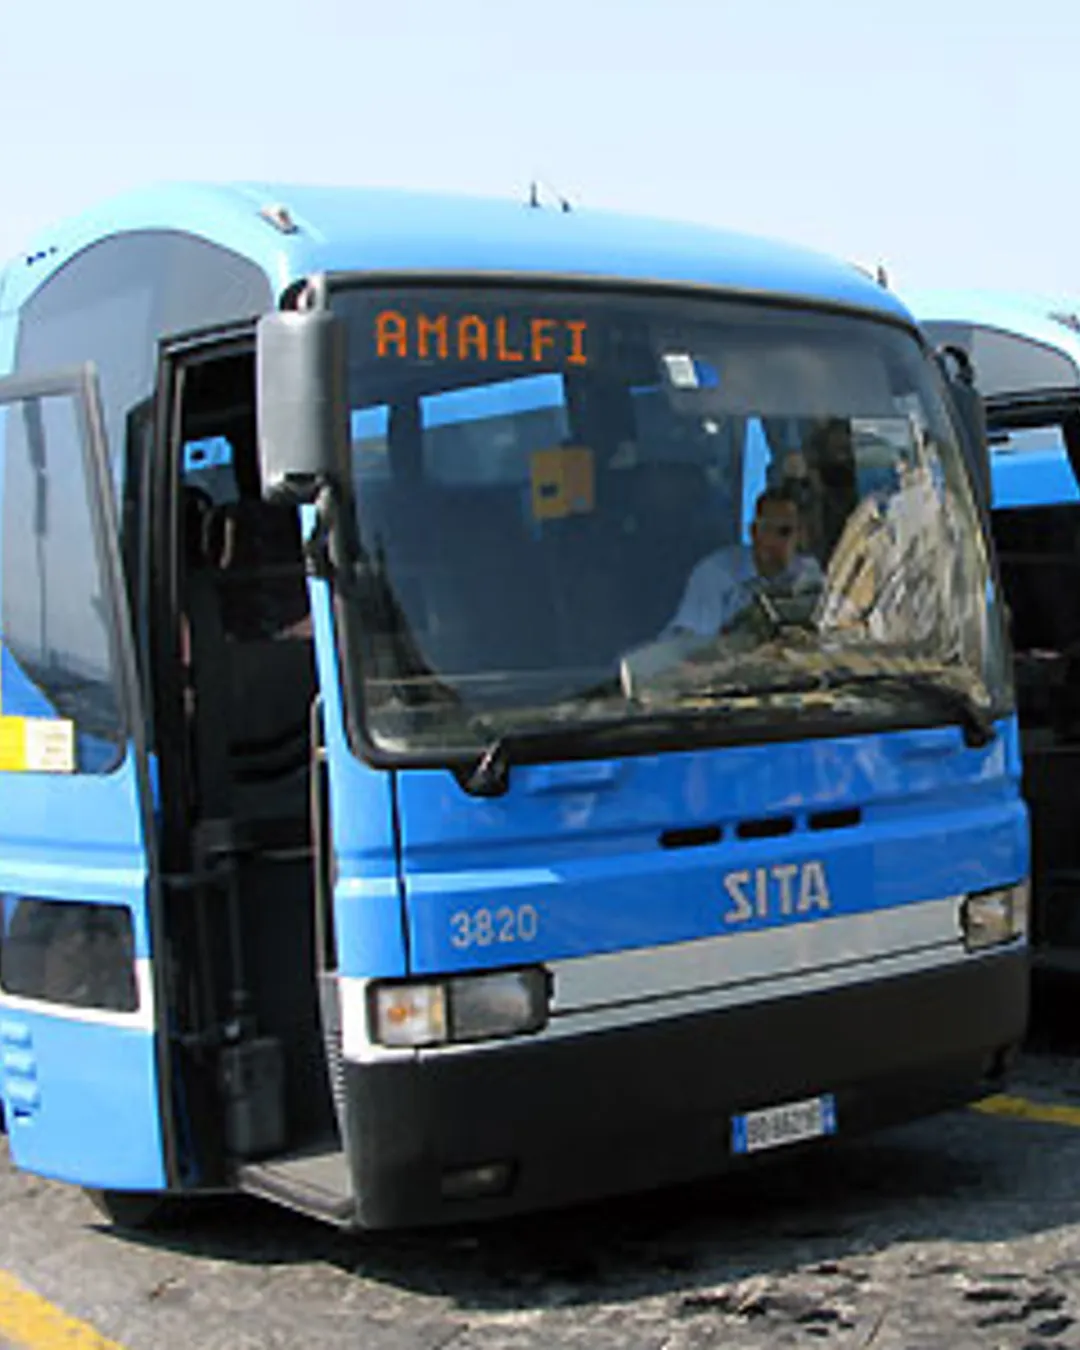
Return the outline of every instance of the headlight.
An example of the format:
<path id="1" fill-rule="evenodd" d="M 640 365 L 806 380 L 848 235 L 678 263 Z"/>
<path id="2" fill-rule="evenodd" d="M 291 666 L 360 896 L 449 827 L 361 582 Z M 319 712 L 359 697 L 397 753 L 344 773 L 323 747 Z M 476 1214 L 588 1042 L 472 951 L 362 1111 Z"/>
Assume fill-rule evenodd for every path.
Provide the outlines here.
<path id="1" fill-rule="evenodd" d="M 1030 896 L 1030 883 L 1026 880 L 1014 886 L 968 895 L 961 908 L 961 927 L 966 948 L 971 952 L 1010 942 L 1027 934 Z"/>
<path id="2" fill-rule="evenodd" d="M 414 1048 L 518 1035 L 537 1031 L 546 1024 L 548 1011 L 548 974 L 542 967 L 520 969 L 431 980 L 376 984 L 372 988 L 370 1008 L 372 1041 L 385 1046 Z"/>

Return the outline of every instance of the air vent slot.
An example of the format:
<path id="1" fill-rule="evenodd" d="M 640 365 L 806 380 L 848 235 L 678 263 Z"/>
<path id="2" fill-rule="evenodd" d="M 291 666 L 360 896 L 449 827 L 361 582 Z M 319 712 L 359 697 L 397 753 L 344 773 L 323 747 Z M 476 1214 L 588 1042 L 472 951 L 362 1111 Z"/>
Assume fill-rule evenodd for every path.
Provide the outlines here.
<path id="1" fill-rule="evenodd" d="M 665 830 L 660 835 L 660 846 L 667 849 L 687 848 L 711 845 L 720 842 L 724 834 L 720 826 L 707 826 Z"/>
<path id="2" fill-rule="evenodd" d="M 857 826 L 861 823 L 862 817 L 861 810 L 856 807 L 814 813 L 809 818 L 809 826 L 811 830 L 834 830 L 850 828 Z"/>
<path id="3" fill-rule="evenodd" d="M 736 827 L 736 834 L 741 839 L 750 839 L 773 838 L 787 835 L 793 832 L 795 828 L 795 821 L 793 816 L 783 816 L 753 820 L 741 821 Z"/>

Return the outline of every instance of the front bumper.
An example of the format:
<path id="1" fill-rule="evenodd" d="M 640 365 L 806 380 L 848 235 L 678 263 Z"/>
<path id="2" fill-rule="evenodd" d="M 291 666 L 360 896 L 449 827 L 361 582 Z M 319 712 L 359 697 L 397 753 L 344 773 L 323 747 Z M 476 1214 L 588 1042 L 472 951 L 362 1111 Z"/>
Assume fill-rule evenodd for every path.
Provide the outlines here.
<path id="1" fill-rule="evenodd" d="M 960 1104 L 980 1096 L 999 1078 L 1007 1055 L 1023 1035 L 1028 1013 L 1029 955 L 1021 946 L 932 971 L 575 1037 L 509 1041 L 497 1047 L 422 1055 L 403 1061 L 345 1065 L 346 1138 L 356 1195 L 355 1226 L 371 1228 L 468 1221 L 689 1181 L 745 1161 L 731 1152 L 730 1125 L 733 1114 L 826 1092 L 835 1095 L 840 1137 Z M 491 1163 L 509 1164 L 510 1186 L 501 1194 L 466 1201 L 444 1195 L 448 1177 L 460 1169 Z"/>

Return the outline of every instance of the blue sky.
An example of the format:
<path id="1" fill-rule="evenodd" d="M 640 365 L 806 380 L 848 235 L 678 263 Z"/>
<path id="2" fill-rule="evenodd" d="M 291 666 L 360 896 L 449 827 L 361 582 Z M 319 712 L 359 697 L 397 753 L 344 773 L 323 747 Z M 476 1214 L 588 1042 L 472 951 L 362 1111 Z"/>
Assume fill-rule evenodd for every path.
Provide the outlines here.
<path id="1" fill-rule="evenodd" d="M 1076 0 L 773 0 L 443 0 L 263 0 L 257 7 L 230 0 L 185 0 L 173 10 L 141 0 L 23 4 L 0 0 L 0 110 L 4 131 L 0 258 L 15 253 L 38 227 L 119 189 L 167 177 L 393 184 L 520 196 L 537 176 L 581 204 L 687 218 L 787 238 L 864 262 L 884 261 L 897 287 L 954 284 L 1080 293 L 1080 234 L 1074 222 L 1080 195 L 1076 167 L 1080 5 Z"/>

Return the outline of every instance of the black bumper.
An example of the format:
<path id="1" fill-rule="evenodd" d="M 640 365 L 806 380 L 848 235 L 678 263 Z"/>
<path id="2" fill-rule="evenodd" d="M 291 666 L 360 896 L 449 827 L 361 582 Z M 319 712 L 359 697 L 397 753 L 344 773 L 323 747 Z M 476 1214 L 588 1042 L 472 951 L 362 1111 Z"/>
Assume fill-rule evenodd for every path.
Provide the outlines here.
<path id="1" fill-rule="evenodd" d="M 971 1101 L 989 1090 L 1025 1029 L 1028 1006 L 1028 957 L 1019 951 L 970 960 L 960 967 L 561 1040 L 509 1042 L 500 1049 L 346 1068 L 347 1134 L 356 1190 L 358 1227 L 389 1227 L 472 1220 L 688 1181 L 744 1161 L 730 1150 L 731 1115 L 824 1092 L 835 1095 L 840 1137 Z M 448 1173 L 489 1162 L 510 1163 L 512 1185 L 501 1195 L 465 1200 L 444 1197 Z"/>

